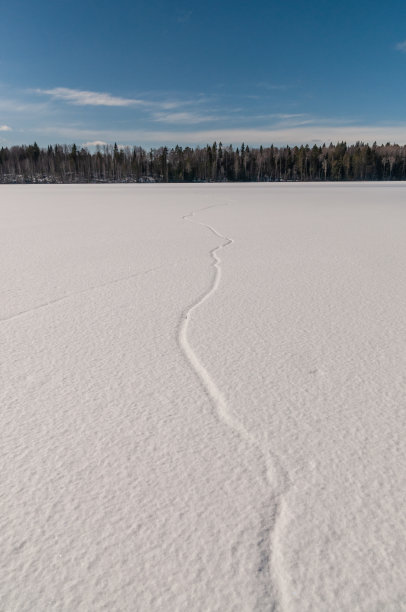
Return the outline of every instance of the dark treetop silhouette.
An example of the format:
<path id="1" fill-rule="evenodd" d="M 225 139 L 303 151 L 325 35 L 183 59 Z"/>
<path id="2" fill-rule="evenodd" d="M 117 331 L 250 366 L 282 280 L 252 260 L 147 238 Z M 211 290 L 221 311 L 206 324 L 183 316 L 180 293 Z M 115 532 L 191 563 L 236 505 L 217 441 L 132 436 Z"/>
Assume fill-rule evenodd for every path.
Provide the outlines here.
<path id="1" fill-rule="evenodd" d="M 162 147 L 146 150 L 139 146 L 119 148 L 116 144 L 99 147 L 92 153 L 86 148 L 79 148 L 75 145 L 57 145 L 41 148 L 37 145 L 4 147 L 0 148 L 0 183 L 31 183 L 35 182 L 56 183 L 123 182 L 192 182 L 225 181 L 283 181 L 406 180 L 406 147 L 388 143 L 384 145 L 357 143 L 348 147 L 345 142 L 321 146 L 269 147 L 251 148 L 243 144 L 236 148 L 215 142 L 211 146 L 191 148 L 177 146 L 173 148 Z"/>

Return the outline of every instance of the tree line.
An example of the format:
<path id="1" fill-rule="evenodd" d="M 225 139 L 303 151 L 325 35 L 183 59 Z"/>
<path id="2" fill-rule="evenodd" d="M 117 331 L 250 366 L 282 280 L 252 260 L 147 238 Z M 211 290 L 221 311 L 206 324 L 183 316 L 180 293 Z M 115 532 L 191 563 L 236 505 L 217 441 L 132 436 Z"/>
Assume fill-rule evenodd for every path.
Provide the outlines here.
<path id="1" fill-rule="evenodd" d="M 238 181 L 331 181 L 406 180 L 406 146 L 391 144 L 381 145 L 358 142 L 354 145 L 348 145 L 344 142 L 327 145 L 280 147 L 275 146 L 254 148 L 244 144 L 236 148 L 215 142 L 204 147 L 160 147 L 147 150 L 139 146 L 121 147 L 109 145 L 97 146 L 94 152 L 76 145 L 57 145 L 41 148 L 36 144 L 0 148 L 0 183 L 13 183 L 53 182 L 60 183 L 126 182 L 193 182 Z"/>

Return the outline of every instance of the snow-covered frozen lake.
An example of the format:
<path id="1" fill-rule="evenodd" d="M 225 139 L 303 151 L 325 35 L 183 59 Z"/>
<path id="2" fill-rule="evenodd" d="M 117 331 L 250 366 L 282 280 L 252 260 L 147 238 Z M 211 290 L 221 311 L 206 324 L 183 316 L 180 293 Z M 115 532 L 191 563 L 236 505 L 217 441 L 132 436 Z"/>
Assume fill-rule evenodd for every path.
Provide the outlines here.
<path id="1" fill-rule="evenodd" d="M 406 609 L 406 426 L 406 184 L 351 184 L 0 186 L 1 458 L 0 609 L 11 611 L 192 611 L 396 612 Z"/>

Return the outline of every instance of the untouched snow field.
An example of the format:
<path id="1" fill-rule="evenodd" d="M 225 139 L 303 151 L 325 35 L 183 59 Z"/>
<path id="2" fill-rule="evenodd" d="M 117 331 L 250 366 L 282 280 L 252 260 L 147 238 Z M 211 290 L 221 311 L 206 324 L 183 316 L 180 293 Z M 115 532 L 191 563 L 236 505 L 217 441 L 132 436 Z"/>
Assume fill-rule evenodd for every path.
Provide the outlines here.
<path id="1" fill-rule="evenodd" d="M 0 187 L 1 450 L 0 609 L 6 611 L 196 611 L 395 612 L 406 609 L 406 449 L 406 184 L 264 184 L 260 185 L 8 186 Z"/>

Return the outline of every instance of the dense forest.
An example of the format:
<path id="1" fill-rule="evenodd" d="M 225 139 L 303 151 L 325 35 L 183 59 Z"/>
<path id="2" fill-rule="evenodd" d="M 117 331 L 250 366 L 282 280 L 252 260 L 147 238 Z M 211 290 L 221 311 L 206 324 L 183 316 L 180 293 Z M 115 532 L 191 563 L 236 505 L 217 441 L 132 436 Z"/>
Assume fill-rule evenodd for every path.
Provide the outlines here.
<path id="1" fill-rule="evenodd" d="M 140 147 L 99 146 L 93 153 L 84 147 L 79 148 L 75 145 L 57 145 L 41 148 L 37 145 L 4 147 L 0 148 L 0 183 L 77 183 L 100 182 L 200 182 L 223 181 L 281 181 L 406 180 L 406 147 L 393 144 L 379 145 L 370 145 L 359 142 L 354 145 L 348 145 L 344 142 L 322 146 L 268 147 L 252 148 L 243 144 L 235 149 L 215 142 L 212 146 L 190 148 L 177 146 L 173 148 L 161 147 L 147 151 Z"/>

